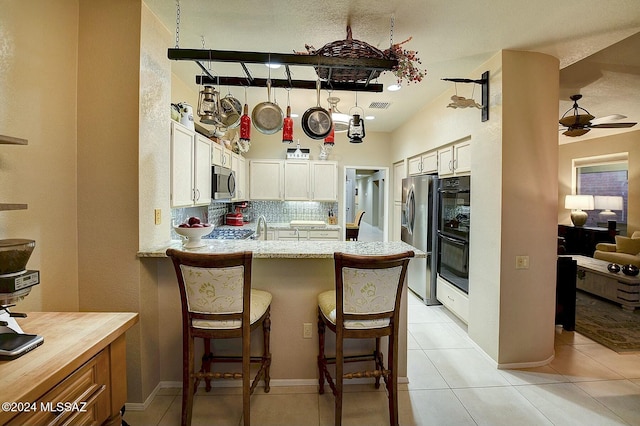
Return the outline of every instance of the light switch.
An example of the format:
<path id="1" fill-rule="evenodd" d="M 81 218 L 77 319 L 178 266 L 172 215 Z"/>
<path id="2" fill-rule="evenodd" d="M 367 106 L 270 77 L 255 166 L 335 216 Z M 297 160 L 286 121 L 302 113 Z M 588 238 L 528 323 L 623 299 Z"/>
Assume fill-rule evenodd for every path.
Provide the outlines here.
<path id="1" fill-rule="evenodd" d="M 516 269 L 528 269 L 529 267 L 529 256 L 516 256 Z"/>

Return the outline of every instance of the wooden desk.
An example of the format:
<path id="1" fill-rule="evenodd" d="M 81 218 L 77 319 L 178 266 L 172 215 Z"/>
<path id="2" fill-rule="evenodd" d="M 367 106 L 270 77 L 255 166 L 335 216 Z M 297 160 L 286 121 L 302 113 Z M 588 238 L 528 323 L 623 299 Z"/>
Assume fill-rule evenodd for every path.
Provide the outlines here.
<path id="1" fill-rule="evenodd" d="M 71 423 L 121 425 L 120 410 L 126 401 L 126 359 L 125 332 L 138 321 L 138 313 L 104 313 L 64 312 L 59 313 L 33 312 L 23 319 L 17 319 L 24 332 L 44 336 L 43 345 L 12 361 L 0 361 L 0 402 L 16 403 L 12 410 L 0 409 L 0 425 L 52 424 Z M 28 407 L 16 404 L 31 403 Z"/>

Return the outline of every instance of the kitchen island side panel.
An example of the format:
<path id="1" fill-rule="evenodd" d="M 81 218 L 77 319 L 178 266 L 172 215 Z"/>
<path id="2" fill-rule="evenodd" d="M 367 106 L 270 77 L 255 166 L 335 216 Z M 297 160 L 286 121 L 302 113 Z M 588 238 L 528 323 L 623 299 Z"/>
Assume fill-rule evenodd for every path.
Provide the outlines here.
<path id="1" fill-rule="evenodd" d="M 273 297 L 271 308 L 271 350 L 272 356 L 271 375 L 272 385 L 312 384 L 317 378 L 317 356 L 318 348 L 317 325 L 317 296 L 321 291 L 334 289 L 334 263 L 332 258 L 297 259 L 253 258 L 252 283 L 254 288 L 269 291 Z M 160 325 L 162 382 L 179 382 L 181 378 L 182 354 L 180 303 L 175 274 L 170 259 L 158 259 L 160 310 L 163 314 Z M 401 308 L 399 344 L 398 375 L 403 382 L 407 380 L 407 295 L 405 286 Z M 226 341 L 215 342 L 214 347 L 226 354 L 233 352 L 239 353 L 239 338 Z M 373 349 L 373 339 L 361 341 L 351 341 L 345 348 L 346 353 L 360 352 L 364 349 Z M 261 347 L 262 333 L 257 330 L 252 334 L 252 354 Z M 312 338 L 303 338 L 303 323 L 312 323 Z M 327 351 L 333 351 L 335 344 L 333 333 L 327 333 Z M 196 360 L 200 359 L 203 345 L 196 340 Z M 382 346 L 386 353 L 386 338 Z M 357 368 L 357 364 L 348 366 Z"/>

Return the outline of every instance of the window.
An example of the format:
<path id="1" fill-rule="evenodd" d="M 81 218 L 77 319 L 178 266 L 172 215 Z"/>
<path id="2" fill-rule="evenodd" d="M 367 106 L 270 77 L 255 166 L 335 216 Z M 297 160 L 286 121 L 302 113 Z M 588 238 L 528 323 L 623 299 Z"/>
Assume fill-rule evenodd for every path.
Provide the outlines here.
<path id="1" fill-rule="evenodd" d="M 628 153 L 619 153 L 610 155 L 577 159 L 573 160 L 573 183 L 575 194 L 586 195 L 593 195 L 596 199 L 595 210 L 587 211 L 588 219 L 585 226 L 594 227 L 608 227 L 608 221 L 614 220 L 621 235 L 626 235 L 627 219 L 628 187 Z"/>

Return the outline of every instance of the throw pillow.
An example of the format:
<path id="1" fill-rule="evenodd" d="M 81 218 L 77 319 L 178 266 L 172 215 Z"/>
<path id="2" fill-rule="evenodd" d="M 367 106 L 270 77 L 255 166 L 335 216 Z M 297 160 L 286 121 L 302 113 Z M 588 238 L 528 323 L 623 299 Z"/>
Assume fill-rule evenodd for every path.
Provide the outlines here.
<path id="1" fill-rule="evenodd" d="M 640 238 L 631 238 L 620 236 L 615 236 L 616 246 L 616 251 L 628 254 L 636 255 L 640 254 Z"/>

